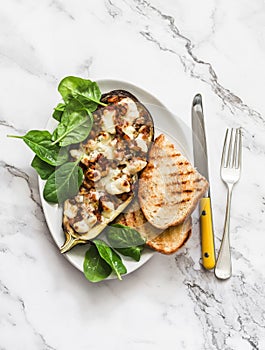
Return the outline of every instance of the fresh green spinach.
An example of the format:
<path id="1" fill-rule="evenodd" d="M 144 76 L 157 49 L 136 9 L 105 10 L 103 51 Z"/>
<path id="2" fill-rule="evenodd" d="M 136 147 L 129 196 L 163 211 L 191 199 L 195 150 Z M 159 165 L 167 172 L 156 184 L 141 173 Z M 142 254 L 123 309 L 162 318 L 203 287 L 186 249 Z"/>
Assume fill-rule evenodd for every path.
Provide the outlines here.
<path id="1" fill-rule="evenodd" d="M 92 282 L 98 282 L 106 278 L 111 274 L 112 270 L 111 266 L 101 257 L 96 246 L 95 245 L 91 245 L 87 252 L 86 252 L 83 264 L 83 268 L 84 274 L 87 279 Z"/>
<path id="2" fill-rule="evenodd" d="M 78 100 L 72 99 L 66 106 L 62 116 L 59 124 L 54 131 L 52 136 L 53 144 L 59 143 L 59 145 L 64 147 L 73 144 L 81 142 L 86 139 L 90 132 L 93 124 L 93 119 L 90 112 L 89 114 L 87 111 Z"/>
<path id="3" fill-rule="evenodd" d="M 31 130 L 25 136 L 7 135 L 10 137 L 22 139 L 32 150 L 37 156 L 45 162 L 53 166 L 58 166 L 66 162 L 69 156 L 66 148 L 61 148 L 56 144 L 52 144 L 52 135 L 48 131 L 44 130 L 45 131 L 39 130 Z"/>
<path id="4" fill-rule="evenodd" d="M 47 180 L 50 175 L 55 171 L 55 166 L 53 166 L 45 162 L 36 155 L 33 159 L 31 165 L 37 172 L 41 178 L 41 179 L 46 180 Z"/>
<path id="5" fill-rule="evenodd" d="M 73 98 L 77 99 L 92 112 L 96 110 L 98 104 L 105 106 L 107 105 L 100 101 L 101 96 L 101 92 L 96 82 L 92 82 L 91 80 L 84 79 L 77 77 L 72 76 L 68 76 L 63 79 L 58 86 L 58 90 L 66 103 L 68 103 Z"/>
<path id="6" fill-rule="evenodd" d="M 54 111 L 52 117 L 56 120 L 60 122 L 61 120 L 61 118 L 65 109 L 65 106 L 67 106 L 63 103 L 59 103 L 54 109 Z"/>
<path id="7" fill-rule="evenodd" d="M 103 259 L 108 263 L 117 276 L 119 280 L 122 280 L 121 275 L 126 273 L 128 271 L 127 270 L 120 257 L 116 252 L 103 241 L 99 239 L 97 239 L 92 242 L 96 245 L 96 246 L 101 257 Z"/>
<path id="8" fill-rule="evenodd" d="M 83 173 L 82 169 L 78 166 L 80 159 L 75 162 L 70 162 L 66 163 L 61 166 L 54 172 L 48 178 L 43 191 L 43 195 L 45 199 L 49 202 L 56 203 L 61 203 L 65 201 L 65 200 L 74 196 L 78 193 L 79 188 L 82 183 L 83 179 Z"/>
<path id="9" fill-rule="evenodd" d="M 96 82 L 76 77 L 71 76 L 63 79 L 57 87 L 63 98 L 64 103 L 59 103 L 54 109 L 53 116 L 59 123 L 52 135 L 49 131 L 43 130 L 31 130 L 25 136 L 6 135 L 10 137 L 22 139 L 31 149 L 36 154 L 31 164 L 43 180 L 47 180 L 43 193 L 45 199 L 49 202 L 56 203 L 60 203 L 76 194 L 83 180 L 83 173 L 77 162 L 67 162 L 69 159 L 69 154 L 67 146 L 81 142 L 87 138 L 91 130 L 93 123 L 93 118 L 92 113 L 100 105 L 107 106 L 101 102 L 101 92 Z"/>
<path id="10" fill-rule="evenodd" d="M 131 246 L 133 247 L 121 248 L 115 248 L 119 253 L 125 256 L 129 256 L 130 257 L 136 261 L 140 261 L 142 250 L 143 252 L 144 246 Z"/>
<path id="11" fill-rule="evenodd" d="M 123 255 L 128 256 L 132 258 L 137 261 L 141 260 L 140 259 L 142 250 L 144 249 L 145 239 L 141 237 L 138 231 L 130 227 L 119 224 L 114 224 L 107 227 L 106 232 L 107 239 L 111 246 L 116 250 Z"/>

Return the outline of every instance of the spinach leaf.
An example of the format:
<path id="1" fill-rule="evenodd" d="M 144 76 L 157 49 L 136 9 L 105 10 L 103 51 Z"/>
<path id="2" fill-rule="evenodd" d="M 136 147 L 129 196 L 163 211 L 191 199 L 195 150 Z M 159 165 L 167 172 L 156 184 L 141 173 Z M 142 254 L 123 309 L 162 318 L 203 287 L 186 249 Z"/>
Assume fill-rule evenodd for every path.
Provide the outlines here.
<path id="1" fill-rule="evenodd" d="M 112 270 L 111 266 L 101 257 L 95 245 L 91 245 L 88 251 L 86 252 L 83 264 L 83 268 L 84 274 L 87 279 L 92 282 L 97 282 L 102 280 L 106 278 L 111 274 Z"/>
<path id="2" fill-rule="evenodd" d="M 141 253 L 144 248 L 144 246 L 131 246 L 133 247 L 123 248 L 115 248 L 119 253 L 125 256 L 129 256 L 130 257 L 136 261 L 140 261 L 141 255 Z"/>
<path id="3" fill-rule="evenodd" d="M 81 142 L 86 139 L 90 132 L 93 124 L 93 120 L 91 114 L 87 112 L 79 101 L 73 98 L 66 106 L 61 118 L 61 122 L 54 131 L 52 136 L 53 144 L 59 143 L 59 145 L 64 147 L 73 144 Z"/>
<path id="4" fill-rule="evenodd" d="M 130 227 L 119 224 L 114 224 L 107 227 L 106 234 L 108 241 L 113 248 L 123 255 L 128 256 L 139 262 L 142 250 L 144 249 L 145 239 L 141 237 L 141 235 L 134 229 Z"/>
<path id="5" fill-rule="evenodd" d="M 66 105 L 62 103 L 59 103 L 54 109 L 54 111 L 52 117 L 58 121 L 60 122 Z"/>
<path id="6" fill-rule="evenodd" d="M 138 231 L 131 227 L 120 224 L 111 224 L 113 225 L 109 226 L 108 227 L 107 233 L 109 240 L 110 238 L 114 248 L 119 248 L 135 246 L 141 245 L 145 244 L 145 239 L 140 235 Z"/>
<path id="7" fill-rule="evenodd" d="M 126 274 L 127 270 L 122 261 L 119 255 L 110 247 L 103 241 L 98 239 L 97 239 L 92 242 L 96 245 L 96 246 L 101 257 L 103 259 L 109 264 L 118 277 L 119 280 L 122 280 L 121 275 L 122 274 Z"/>
<path id="8" fill-rule="evenodd" d="M 83 180 L 83 173 L 82 169 L 78 165 L 80 160 L 79 159 L 75 162 L 70 162 L 66 163 L 61 166 L 53 173 L 48 178 L 43 191 L 43 195 L 46 201 L 54 203 L 61 203 L 65 201 L 65 200 L 74 196 L 78 193 L 79 188 Z"/>
<path id="9" fill-rule="evenodd" d="M 72 76 L 68 76 L 63 79 L 58 86 L 58 90 L 66 103 L 68 103 L 72 98 L 76 98 L 92 112 L 96 110 L 98 104 L 106 106 L 106 104 L 100 102 L 101 92 L 96 82 L 92 82 L 91 80 L 84 79 L 77 77 Z"/>
<path id="10" fill-rule="evenodd" d="M 55 167 L 45 162 L 36 155 L 33 159 L 31 165 L 37 172 L 41 178 L 41 179 L 45 180 L 55 171 Z"/>
<path id="11" fill-rule="evenodd" d="M 68 154 L 67 149 L 63 148 L 61 149 L 57 144 L 53 144 L 52 141 L 51 134 L 47 131 L 35 130 L 31 130 L 25 136 L 7 135 L 10 137 L 23 139 L 23 140 L 32 150 L 37 156 L 45 162 L 53 166 L 57 166 L 62 164 L 68 160 Z"/>

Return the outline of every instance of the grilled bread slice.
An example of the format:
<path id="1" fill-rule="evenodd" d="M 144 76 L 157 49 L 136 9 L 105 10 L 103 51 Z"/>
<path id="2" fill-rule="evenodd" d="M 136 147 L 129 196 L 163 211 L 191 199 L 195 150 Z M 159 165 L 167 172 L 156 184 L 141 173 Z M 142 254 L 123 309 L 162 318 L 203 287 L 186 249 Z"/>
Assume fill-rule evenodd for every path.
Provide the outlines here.
<path id="1" fill-rule="evenodd" d="M 163 229 L 183 223 L 191 214 L 200 199 L 208 188 L 208 183 L 206 179 L 198 173 L 196 169 L 191 164 L 180 152 L 176 150 L 174 145 L 167 140 L 165 136 L 162 134 L 156 138 L 156 139 L 150 150 L 149 157 L 149 162 L 143 171 L 140 177 L 138 195 L 141 208 L 145 216 L 149 223 L 158 228 Z"/>
<path id="2" fill-rule="evenodd" d="M 184 245 L 189 238 L 191 234 L 191 226 L 192 221 L 190 217 L 182 224 L 162 230 L 155 227 L 150 224 L 146 219 L 141 209 L 136 197 L 127 209 L 126 207 L 126 212 L 119 215 L 115 221 L 115 223 L 123 224 L 123 225 L 135 228 L 141 235 L 142 237 L 146 239 L 146 245 L 155 250 L 163 254 L 171 254 L 175 252 Z"/>

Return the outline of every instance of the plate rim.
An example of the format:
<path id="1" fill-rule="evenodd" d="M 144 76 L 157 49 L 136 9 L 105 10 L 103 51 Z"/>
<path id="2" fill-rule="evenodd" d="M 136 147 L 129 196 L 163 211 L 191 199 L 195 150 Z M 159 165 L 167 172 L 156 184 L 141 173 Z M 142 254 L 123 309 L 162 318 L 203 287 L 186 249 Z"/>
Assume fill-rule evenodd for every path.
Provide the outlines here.
<path id="1" fill-rule="evenodd" d="M 51 235 L 55 244 L 59 249 L 59 253 L 64 256 L 65 259 L 80 272 L 84 275 L 84 273 L 79 264 L 70 257 L 69 252 L 62 254 L 60 252 L 60 246 L 56 240 L 56 235 L 52 234 L 54 230 L 52 220 L 47 212 L 47 206 L 52 207 L 56 210 L 61 210 L 58 204 L 53 204 L 46 202 L 43 196 L 43 192 L 44 180 L 41 179 L 38 174 L 38 185 L 40 198 L 43 211 L 46 222 Z M 115 85 L 119 84 L 122 85 L 131 86 L 133 90 L 138 91 L 142 94 L 146 95 L 152 99 L 152 103 L 159 107 L 161 107 L 165 110 L 172 115 L 176 122 L 178 122 L 173 113 L 154 95 L 145 89 L 144 89 L 129 81 L 120 80 L 111 78 L 105 78 L 103 79 L 96 79 L 94 80 L 97 84 L 102 85 L 106 84 Z M 144 250 L 148 251 L 147 256 L 144 260 L 137 262 L 136 267 L 125 274 L 124 273 L 123 278 L 132 273 L 141 267 L 151 259 L 151 258 L 158 253 L 145 246 Z M 101 282 L 112 280 L 117 280 L 117 276 L 112 274 L 102 281 Z M 47 128 L 49 124 L 52 120 L 52 116 L 50 116 L 47 121 L 45 128 Z M 140 102 L 149 103 L 146 101 L 140 100 Z M 102 90 L 102 94 L 106 93 Z M 115 90 L 115 88 L 112 89 Z"/>

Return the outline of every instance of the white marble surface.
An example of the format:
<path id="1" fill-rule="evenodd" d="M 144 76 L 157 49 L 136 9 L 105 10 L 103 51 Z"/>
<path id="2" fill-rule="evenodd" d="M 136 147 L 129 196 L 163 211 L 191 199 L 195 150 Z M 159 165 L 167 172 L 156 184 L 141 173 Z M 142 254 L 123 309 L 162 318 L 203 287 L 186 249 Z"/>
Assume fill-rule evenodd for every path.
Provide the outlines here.
<path id="1" fill-rule="evenodd" d="M 7 2 L 1 1 L 0 22 L 0 170 L 1 174 L 0 197 L 0 350 L 137 349 L 241 349 L 265 349 L 265 240 L 264 236 L 265 184 L 265 116 L 264 88 L 265 74 L 265 3 L 260 0 L 247 1 L 143 0 L 67 1 L 53 0 L 11 0 Z M 173 257 L 157 255 L 141 268 L 123 280 L 91 284 L 61 256 L 50 235 L 41 208 L 36 175 L 29 165 L 33 154 L 21 142 L 5 138 L 8 133 L 23 133 L 30 129 L 43 128 L 59 98 L 56 90 L 58 82 L 66 75 L 76 75 L 93 79 L 111 78 L 129 81 L 148 90 L 161 99 L 168 107 L 189 123 L 191 100 L 196 92 L 203 94 L 207 128 L 213 201 L 216 250 L 220 245 L 224 218 L 225 188 L 219 177 L 219 164 L 225 128 L 242 126 L 244 135 L 244 160 L 242 177 L 234 192 L 231 220 L 231 239 L 233 266 L 233 277 L 225 282 L 218 281 L 212 272 L 205 271 L 200 264 L 200 241 L 196 229 L 187 245 Z"/>

